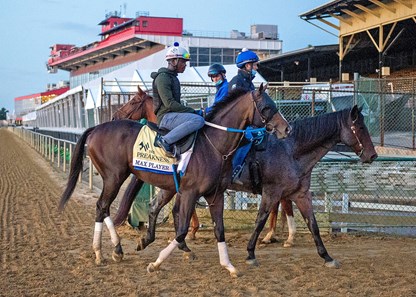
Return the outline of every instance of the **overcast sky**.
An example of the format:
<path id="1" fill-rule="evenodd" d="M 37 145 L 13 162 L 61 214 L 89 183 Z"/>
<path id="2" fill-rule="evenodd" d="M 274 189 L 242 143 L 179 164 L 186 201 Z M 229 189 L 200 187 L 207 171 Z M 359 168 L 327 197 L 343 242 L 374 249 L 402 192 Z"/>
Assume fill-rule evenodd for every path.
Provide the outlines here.
<path id="1" fill-rule="evenodd" d="M 159 0 L 145 1 L 129 0 L 121 1 L 99 0 L 76 1 L 50 0 L 4 0 L 1 5 L 0 16 L 0 38 L 1 42 L 0 51 L 1 62 L 0 69 L 0 108 L 5 107 L 11 111 L 14 109 L 14 98 L 45 91 L 47 83 L 56 83 L 60 80 L 68 80 L 69 76 L 68 72 L 60 71 L 56 74 L 48 74 L 45 65 L 50 52 L 49 46 L 57 43 L 72 44 L 82 46 L 100 39 L 98 35 L 101 29 L 97 24 L 105 18 L 105 14 L 111 11 L 121 11 L 127 17 L 135 17 L 137 11 L 144 11 L 149 12 L 150 16 L 169 17 L 179 17 L 184 19 L 184 30 L 193 31 L 215 31 L 228 33 L 234 29 L 249 34 L 251 24 L 266 24 L 277 25 L 279 37 L 283 42 L 283 53 L 313 45 L 336 44 L 337 38 L 300 19 L 299 15 L 328 2 L 324 0 L 295 0 L 291 1 L 273 0 L 251 1 L 246 0 L 234 1 L 221 1 L 217 0 L 205 1 L 171 1 Z"/>

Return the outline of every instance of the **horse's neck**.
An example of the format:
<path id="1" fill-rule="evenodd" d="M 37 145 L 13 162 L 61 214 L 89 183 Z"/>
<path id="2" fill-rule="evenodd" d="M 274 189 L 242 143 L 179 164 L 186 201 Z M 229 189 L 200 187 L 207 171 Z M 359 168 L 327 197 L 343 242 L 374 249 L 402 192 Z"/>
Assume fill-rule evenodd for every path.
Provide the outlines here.
<path id="1" fill-rule="evenodd" d="M 211 122 L 224 127 L 243 130 L 251 123 L 250 121 L 253 111 L 250 111 L 249 104 L 250 104 L 249 100 L 245 101 L 245 104 L 241 103 L 242 98 L 239 99 L 239 104 L 234 100 L 234 104 L 230 104 L 227 108 L 218 113 L 211 121 Z M 207 137 L 211 143 L 211 147 L 214 146 L 224 156 L 234 151 L 239 146 L 242 144 L 242 138 L 245 136 L 241 133 L 229 132 L 205 125 L 203 130 Z"/>
<path id="2" fill-rule="evenodd" d="M 324 134 L 316 133 L 320 136 L 306 141 L 304 140 L 306 139 L 298 140 L 295 139 L 294 144 L 294 158 L 300 163 L 300 167 L 304 173 L 310 172 L 316 164 L 320 160 L 329 152 L 332 147 L 340 141 L 340 129 L 338 128 L 335 133 L 329 134 Z"/>

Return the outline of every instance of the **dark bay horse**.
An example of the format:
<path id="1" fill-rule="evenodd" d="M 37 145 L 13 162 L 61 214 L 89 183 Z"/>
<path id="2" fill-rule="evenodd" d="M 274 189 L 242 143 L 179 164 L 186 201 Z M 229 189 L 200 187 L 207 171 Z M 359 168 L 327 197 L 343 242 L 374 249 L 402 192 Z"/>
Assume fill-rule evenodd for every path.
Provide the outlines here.
<path id="1" fill-rule="evenodd" d="M 290 209 L 292 201 L 297 205 L 314 239 L 318 253 L 325 261 L 325 265 L 329 267 L 339 267 L 338 262 L 330 257 L 322 241 L 313 211 L 312 204 L 312 196 L 309 190 L 312 170 L 318 161 L 336 144 L 341 142 L 353 149 L 363 163 L 371 163 L 377 156 L 361 112 L 355 105 L 353 108 L 299 120 L 293 123 L 293 131 L 286 139 L 282 140 L 270 137 L 266 150 L 261 152 L 251 151 L 246 159 L 247 164 L 258 161 L 262 175 L 262 200 L 256 221 L 256 225 L 247 247 L 248 252 L 247 263 L 252 264 L 258 264 L 254 253 L 255 245 L 271 211 L 278 208 L 278 202 L 284 202 Z M 154 240 L 154 231 L 157 215 L 160 210 L 175 194 L 171 191 L 161 191 L 158 198 L 152 206 L 149 216 L 149 227 L 146 239 L 142 239 L 143 248 Z M 251 192 L 252 190 L 249 170 L 247 165 L 241 176 L 244 185 L 229 185 L 228 188 L 233 190 Z M 134 196 L 127 190 L 119 209 L 115 222 L 123 220 L 127 215 L 128 209 Z M 128 188 L 134 188 L 130 184 Z"/>
<path id="2" fill-rule="evenodd" d="M 103 179 L 103 190 L 96 204 L 96 213 L 93 246 L 96 256 L 96 263 L 101 264 L 103 259 L 101 248 L 103 221 L 110 232 L 112 242 L 114 246 L 113 257 L 114 261 L 120 261 L 123 256 L 120 240 L 110 216 L 110 206 L 116 197 L 122 184 L 132 172 L 136 176 L 137 183 L 134 192 L 139 191 L 144 181 L 169 192 L 175 191 L 175 184 L 172 177 L 145 171 L 135 170 L 133 166 L 133 146 L 139 132 L 143 125 L 132 120 L 118 120 L 104 123 L 88 129 L 83 133 L 74 149 L 68 182 L 59 204 L 59 209 L 63 210 L 74 190 L 81 171 L 85 144 L 88 146 L 88 154 L 95 167 Z M 182 179 L 173 210 L 176 234 L 176 238 L 164 249 L 160 253 L 156 261 L 149 264 L 147 271 L 151 272 L 158 269 L 164 260 L 184 241 L 188 231 L 190 218 L 195 207 L 196 200 L 203 195 L 210 205 L 210 213 L 215 224 L 214 233 L 217 240 L 221 266 L 225 267 L 232 276 L 237 276 L 238 272 L 230 262 L 225 241 L 223 218 L 224 196 L 224 191 L 230 182 L 231 161 L 230 157 L 237 148 L 242 145 L 243 134 L 239 133 L 231 133 L 206 125 L 201 130 L 195 144 L 193 155 L 189 162 L 186 173 Z M 223 102 L 216 104 L 207 120 L 220 126 L 238 129 L 245 129 L 248 125 L 274 127 L 283 135 L 287 135 L 291 129 L 287 122 L 278 111 L 275 104 L 267 94 L 262 84 L 258 90 L 251 92 L 246 92 L 238 89 L 228 95 Z M 183 251 L 190 252 L 189 248 L 182 246 Z"/>

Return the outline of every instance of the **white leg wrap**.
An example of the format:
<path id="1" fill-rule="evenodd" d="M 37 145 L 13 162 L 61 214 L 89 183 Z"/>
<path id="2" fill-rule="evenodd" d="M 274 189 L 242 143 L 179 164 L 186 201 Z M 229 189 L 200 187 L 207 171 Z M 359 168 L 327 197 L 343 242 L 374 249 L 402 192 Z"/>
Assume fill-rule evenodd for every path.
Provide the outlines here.
<path id="1" fill-rule="evenodd" d="M 225 267 L 228 270 L 232 273 L 236 273 L 236 269 L 235 268 L 231 263 L 229 259 L 226 243 L 224 242 L 218 242 L 218 247 L 220 262 L 221 266 Z"/>
<path id="2" fill-rule="evenodd" d="M 295 235 L 296 231 L 296 226 L 295 221 L 293 216 L 287 216 L 287 220 L 289 233 L 289 237 L 293 237 Z"/>
<path id="3" fill-rule="evenodd" d="M 288 231 L 289 233 L 288 238 L 285 242 L 283 246 L 286 247 L 292 247 L 294 244 L 294 237 L 296 233 L 296 226 L 295 221 L 293 216 L 287 216 Z"/>
<path id="4" fill-rule="evenodd" d="M 114 246 L 117 246 L 120 242 L 119 236 L 118 235 L 116 231 L 113 223 L 111 218 L 109 216 L 105 218 L 104 221 L 110 233 L 111 239 L 112 242 Z"/>
<path id="5" fill-rule="evenodd" d="M 93 241 L 93 247 L 94 251 L 98 251 L 101 250 L 101 240 L 103 225 L 103 223 L 97 222 L 96 221 L 95 225 Z"/>
<path id="6" fill-rule="evenodd" d="M 155 262 L 152 264 L 156 267 L 160 266 L 163 261 L 172 253 L 179 244 L 176 240 L 175 238 L 167 247 L 160 252 L 156 262 Z"/>

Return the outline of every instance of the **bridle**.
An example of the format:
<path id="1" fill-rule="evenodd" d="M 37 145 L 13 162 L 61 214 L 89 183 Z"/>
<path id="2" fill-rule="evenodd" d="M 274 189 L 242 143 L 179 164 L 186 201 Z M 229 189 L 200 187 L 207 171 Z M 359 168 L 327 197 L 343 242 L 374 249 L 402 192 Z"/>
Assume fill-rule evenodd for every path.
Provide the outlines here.
<path id="1" fill-rule="evenodd" d="M 127 111 L 127 112 L 123 110 L 126 106 L 127 105 L 124 105 L 117 109 L 117 110 L 114 114 L 113 119 L 115 116 L 115 115 L 120 113 L 123 117 L 124 118 L 130 118 L 132 114 L 133 114 L 143 105 L 144 101 L 145 100 L 142 100 L 138 101 L 133 99 L 129 102 L 127 103 L 134 107 L 130 109 L 132 110 Z M 141 117 L 143 117 L 143 113 L 142 111 Z M 138 98 L 141 99 L 143 98 Z M 120 116 L 119 118 L 121 118 Z"/>
<path id="2" fill-rule="evenodd" d="M 357 119 L 352 121 L 352 124 L 350 128 L 352 130 L 353 134 L 355 137 L 358 144 L 359 149 L 360 149 L 358 153 L 356 151 L 357 156 L 360 157 L 361 157 L 364 151 L 364 148 L 362 144 L 357 135 L 357 130 L 355 126 Z"/>
<path id="3" fill-rule="evenodd" d="M 270 124 L 268 123 L 273 116 L 273 115 L 268 117 L 264 116 L 262 112 L 267 106 L 267 104 L 261 111 L 258 107 L 258 103 L 257 105 L 255 94 L 254 95 L 255 91 L 254 91 L 251 92 L 254 108 L 258 113 L 260 115 L 261 121 L 265 126 L 266 130 L 266 132 L 270 134 L 274 134 L 276 132 L 276 128 Z M 254 121 L 254 112 L 253 115 L 252 124 Z M 268 129 L 268 127 L 271 127 L 271 129 Z"/>

